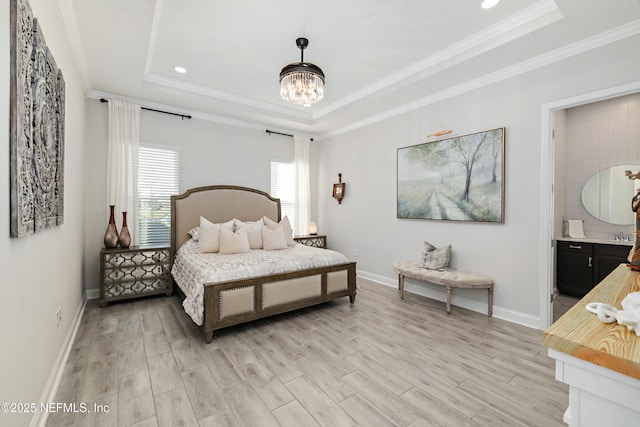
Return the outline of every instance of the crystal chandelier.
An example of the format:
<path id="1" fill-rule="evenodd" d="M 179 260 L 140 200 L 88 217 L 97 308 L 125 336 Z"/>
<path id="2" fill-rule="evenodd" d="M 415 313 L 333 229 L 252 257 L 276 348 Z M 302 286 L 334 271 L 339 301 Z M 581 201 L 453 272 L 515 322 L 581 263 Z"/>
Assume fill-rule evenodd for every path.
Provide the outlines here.
<path id="1" fill-rule="evenodd" d="M 304 62 L 304 50 L 308 45 L 308 40 L 305 38 L 298 38 L 295 43 L 301 51 L 301 58 L 300 62 L 292 63 L 285 66 L 280 73 L 280 83 L 281 87 L 280 92 L 282 98 L 290 103 L 308 107 L 312 104 L 319 101 L 323 98 L 325 78 L 324 74 L 320 68 L 314 64 Z"/>

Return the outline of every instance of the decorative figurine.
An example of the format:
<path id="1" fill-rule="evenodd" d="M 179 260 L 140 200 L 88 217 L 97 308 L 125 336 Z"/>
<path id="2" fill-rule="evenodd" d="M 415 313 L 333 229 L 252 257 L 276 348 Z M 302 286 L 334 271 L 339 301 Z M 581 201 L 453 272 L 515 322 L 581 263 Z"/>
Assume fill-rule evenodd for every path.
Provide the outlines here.
<path id="1" fill-rule="evenodd" d="M 634 292 L 629 294 L 621 301 L 622 309 L 618 310 L 610 304 L 596 302 L 587 304 L 586 307 L 587 311 L 596 314 L 601 322 L 606 323 L 617 323 L 621 325 L 626 326 L 629 330 L 634 331 L 640 338 L 640 292 Z"/>
<path id="2" fill-rule="evenodd" d="M 631 205 L 632 211 L 636 213 L 635 229 L 634 244 L 629 254 L 628 260 L 629 262 L 628 267 L 635 271 L 640 271 L 640 200 L 640 188 L 638 188 L 636 195 L 632 199 Z M 640 171 L 634 174 L 629 169 L 624 173 L 630 180 L 640 179 Z"/>

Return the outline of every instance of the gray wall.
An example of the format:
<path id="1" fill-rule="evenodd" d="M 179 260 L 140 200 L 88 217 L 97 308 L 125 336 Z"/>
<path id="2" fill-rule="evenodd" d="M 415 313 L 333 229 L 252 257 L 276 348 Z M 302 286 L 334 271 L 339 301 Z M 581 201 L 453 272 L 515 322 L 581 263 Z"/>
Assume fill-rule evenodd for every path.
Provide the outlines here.
<path id="1" fill-rule="evenodd" d="M 541 260 L 540 235 L 541 231 L 541 215 L 543 191 L 540 184 L 542 161 L 542 106 L 581 95 L 637 81 L 640 58 L 633 54 L 640 42 L 637 36 L 606 46 L 410 112 L 323 141 L 315 152 L 318 171 L 318 192 L 317 220 L 329 237 L 332 246 L 358 261 L 358 274 L 395 287 L 396 277 L 391 265 L 394 260 L 418 260 L 424 239 L 438 246 L 453 244 L 453 267 L 488 275 L 496 281 L 494 316 L 536 327 L 540 325 L 540 288 L 547 285 L 548 279 L 540 272 Z M 440 129 L 440 123 L 460 134 L 506 126 L 506 208 L 504 225 L 416 220 L 400 220 L 396 218 L 396 149 L 426 141 L 425 135 Z M 486 309 L 486 293 L 455 289 L 453 301 L 483 313 Z M 340 206 L 326 194 L 340 171 L 347 186 L 345 198 Z M 410 282 L 407 289 L 444 298 L 443 290 Z"/>
<path id="2" fill-rule="evenodd" d="M 84 223 L 83 197 L 84 131 L 84 93 L 56 2 L 45 0 L 29 0 L 34 14 L 38 18 L 48 46 L 58 65 L 62 69 L 66 83 L 64 185 L 64 225 L 17 239 L 10 238 L 9 161 L 8 157 L 9 149 L 9 1 L 0 2 L 0 83 L 0 149 L 2 164 L 0 179 L 0 283 L 2 297 L 0 301 L 0 332 L 2 339 L 0 374 L 0 402 L 37 402 L 42 398 L 52 402 L 54 397 L 42 395 L 53 383 L 52 372 L 73 330 L 72 322 L 77 316 L 83 301 L 82 276 L 82 262 Z M 0 425 L 27 425 L 34 414 L 0 414 Z M 62 311 L 62 321 L 57 327 L 56 314 L 59 307 Z"/>

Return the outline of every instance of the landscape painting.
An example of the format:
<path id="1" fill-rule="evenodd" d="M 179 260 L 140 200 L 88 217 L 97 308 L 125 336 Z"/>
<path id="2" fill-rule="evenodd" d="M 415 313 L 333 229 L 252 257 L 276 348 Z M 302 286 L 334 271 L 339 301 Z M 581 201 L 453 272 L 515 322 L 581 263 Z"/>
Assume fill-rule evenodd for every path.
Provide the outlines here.
<path id="1" fill-rule="evenodd" d="M 504 223 L 504 169 L 505 127 L 397 149 L 397 218 Z"/>

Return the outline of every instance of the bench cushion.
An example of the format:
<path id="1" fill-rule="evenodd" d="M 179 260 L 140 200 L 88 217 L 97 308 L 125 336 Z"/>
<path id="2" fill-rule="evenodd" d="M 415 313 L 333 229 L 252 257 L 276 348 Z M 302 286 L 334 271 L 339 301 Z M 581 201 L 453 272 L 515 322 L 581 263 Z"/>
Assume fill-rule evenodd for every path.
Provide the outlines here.
<path id="1" fill-rule="evenodd" d="M 417 262 L 403 261 L 395 261 L 393 264 L 396 272 L 407 277 L 431 283 L 450 287 L 471 288 L 479 287 L 480 288 L 488 288 L 493 286 L 493 279 L 479 274 L 459 271 L 447 268 L 439 270 L 432 270 L 424 268 Z"/>

